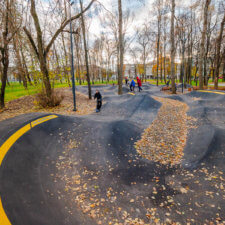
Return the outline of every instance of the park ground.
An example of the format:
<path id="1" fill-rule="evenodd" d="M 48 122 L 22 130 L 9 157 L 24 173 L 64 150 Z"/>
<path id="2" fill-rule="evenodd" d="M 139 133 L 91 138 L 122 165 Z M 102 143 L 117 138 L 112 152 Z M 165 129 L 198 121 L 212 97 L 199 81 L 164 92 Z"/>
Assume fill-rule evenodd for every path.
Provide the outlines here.
<path id="1" fill-rule="evenodd" d="M 6 90 L 5 97 L 5 101 L 8 102 L 12 100 L 14 100 L 24 96 L 28 96 L 36 94 L 43 88 L 42 85 L 38 84 L 36 85 L 32 85 L 28 84 L 28 88 L 26 89 L 24 89 L 23 85 L 18 82 L 11 82 L 10 85 L 7 85 Z M 52 86 L 57 89 L 60 88 L 64 88 L 68 87 L 68 83 L 63 82 L 61 83 L 57 81 L 53 84 L 52 82 Z M 95 80 L 94 85 L 104 85 L 116 83 L 116 81 L 114 81 L 110 80 L 109 82 L 104 81 L 104 82 L 96 81 Z M 221 87 L 225 87 L 225 82 L 222 81 L 222 79 L 219 79 L 219 86 Z M 146 81 L 151 84 L 156 85 L 156 80 L 151 79 Z M 210 78 L 209 83 L 209 87 L 213 87 L 213 82 Z M 164 81 L 161 81 L 159 78 L 159 85 L 165 85 Z M 196 82 L 192 81 L 191 84 L 192 86 L 196 86 Z M 82 85 L 87 85 L 87 81 L 83 82 L 82 81 Z M 80 85 L 78 84 L 80 83 L 76 82 L 76 86 Z"/>
<path id="2" fill-rule="evenodd" d="M 183 95 L 172 95 L 161 92 L 159 87 L 145 83 L 143 92 L 130 93 L 128 87 L 123 87 L 123 96 L 117 96 L 117 86 L 108 85 L 94 86 L 93 91 L 99 89 L 103 96 L 103 105 L 102 110 L 99 114 L 94 113 L 94 103 L 87 100 L 87 87 L 83 86 L 77 87 L 78 95 L 78 112 L 80 102 L 85 102 L 90 108 L 79 115 L 70 114 L 71 104 L 67 98 L 57 111 L 50 111 L 58 117 L 34 126 L 14 143 L 4 156 L 0 169 L 0 192 L 3 208 L 0 213 L 4 212 L 11 224 L 32 224 L 36 225 L 69 224 L 122 224 L 225 224 L 225 167 L 224 163 L 225 135 L 225 93 L 221 91 L 197 91 L 189 92 Z M 8 140 L 14 133 L 33 121 L 49 115 L 47 111 L 38 112 L 38 110 L 31 112 L 27 109 L 18 116 L 0 122 L 0 146 Z M 67 93 L 71 89 L 59 89 Z"/>

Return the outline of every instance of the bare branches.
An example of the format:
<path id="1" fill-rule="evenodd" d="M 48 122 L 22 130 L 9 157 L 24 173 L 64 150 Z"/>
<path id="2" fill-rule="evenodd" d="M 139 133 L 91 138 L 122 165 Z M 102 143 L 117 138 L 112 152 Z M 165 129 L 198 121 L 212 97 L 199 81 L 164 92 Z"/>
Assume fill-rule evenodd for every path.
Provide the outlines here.
<path id="1" fill-rule="evenodd" d="M 49 51 L 52 45 L 58 36 L 67 25 L 69 24 L 70 20 L 69 18 L 68 20 L 67 20 L 63 23 L 61 24 L 60 28 L 56 31 L 51 40 L 47 46 L 45 50 L 45 54 L 46 56 Z M 95 1 L 96 0 L 92 0 L 86 8 L 82 11 L 76 15 L 72 17 L 71 16 L 71 20 L 73 20 L 77 19 L 90 8 Z"/>
<path id="2" fill-rule="evenodd" d="M 30 42 L 30 43 L 33 48 L 33 49 L 36 54 L 38 58 L 39 56 L 39 54 L 34 41 L 30 33 L 26 28 L 27 27 L 23 27 L 23 29 L 27 36 Z"/>
<path id="3" fill-rule="evenodd" d="M 78 28 L 76 31 L 72 31 L 72 34 L 78 34 L 79 33 L 78 30 Z M 62 32 L 69 33 L 71 32 L 68 30 L 62 30 Z"/>

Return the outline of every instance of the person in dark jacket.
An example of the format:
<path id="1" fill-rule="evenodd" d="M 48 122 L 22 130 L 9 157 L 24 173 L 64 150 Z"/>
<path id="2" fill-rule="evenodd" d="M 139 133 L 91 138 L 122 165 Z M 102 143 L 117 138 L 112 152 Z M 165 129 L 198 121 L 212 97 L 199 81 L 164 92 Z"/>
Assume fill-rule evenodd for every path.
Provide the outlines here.
<path id="1" fill-rule="evenodd" d="M 102 95 L 101 94 L 97 89 L 96 92 L 94 96 L 94 99 L 98 99 L 97 100 L 96 112 L 100 112 L 102 104 Z"/>
<path id="2" fill-rule="evenodd" d="M 166 86 L 169 87 L 170 81 L 169 79 L 166 83 Z"/>
<path id="3" fill-rule="evenodd" d="M 132 78 L 132 80 L 130 84 L 130 90 L 131 92 L 134 91 L 135 86 L 135 82 Z"/>
<path id="4" fill-rule="evenodd" d="M 125 81 L 126 85 L 128 85 L 128 81 L 129 81 L 127 76 L 126 78 L 125 76 Z"/>
<path id="5" fill-rule="evenodd" d="M 142 89 L 142 84 L 140 79 L 137 75 L 137 80 L 139 91 L 139 93 Z"/>

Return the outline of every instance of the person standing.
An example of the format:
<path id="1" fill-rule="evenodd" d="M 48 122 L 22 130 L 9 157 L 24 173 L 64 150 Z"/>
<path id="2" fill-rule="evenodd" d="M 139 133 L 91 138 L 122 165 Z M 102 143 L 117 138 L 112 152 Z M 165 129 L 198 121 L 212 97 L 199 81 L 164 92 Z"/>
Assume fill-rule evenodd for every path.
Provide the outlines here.
<path id="1" fill-rule="evenodd" d="M 127 86 L 128 84 L 128 77 L 125 77 L 125 82 Z"/>
<path id="2" fill-rule="evenodd" d="M 135 82 L 132 78 L 132 80 L 130 84 L 130 90 L 131 92 L 134 91 L 135 87 Z"/>
<path id="3" fill-rule="evenodd" d="M 139 91 L 139 93 L 142 89 L 142 85 L 141 80 L 137 75 L 137 80 Z"/>
<path id="4" fill-rule="evenodd" d="M 100 90 L 96 90 L 96 92 L 94 96 L 94 99 L 97 99 L 96 113 L 99 112 L 100 112 L 102 104 L 102 96 L 100 92 L 98 91 Z"/>

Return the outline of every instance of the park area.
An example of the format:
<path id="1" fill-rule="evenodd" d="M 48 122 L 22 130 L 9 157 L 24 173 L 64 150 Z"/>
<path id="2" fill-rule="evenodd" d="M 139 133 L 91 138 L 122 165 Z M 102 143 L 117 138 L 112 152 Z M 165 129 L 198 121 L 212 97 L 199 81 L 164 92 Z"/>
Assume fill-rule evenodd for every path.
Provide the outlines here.
<path id="1" fill-rule="evenodd" d="M 2 147 L 7 139 L 12 134 L 28 123 L 33 124 L 44 119 L 50 115 L 58 116 L 53 119 L 36 126 L 18 140 L 7 154 L 1 165 L 1 194 L 5 213 L 12 224 L 40 224 L 42 220 L 46 224 L 175 224 L 223 224 L 225 216 L 224 212 L 225 180 L 224 171 L 225 123 L 224 113 L 225 92 L 219 91 L 194 91 L 183 94 L 174 95 L 160 90 L 161 88 L 145 82 L 142 92 L 130 92 L 129 86 L 123 85 L 123 96 L 117 96 L 117 85 L 92 85 L 93 93 L 98 89 L 103 97 L 103 106 L 100 113 L 94 113 L 96 101 L 88 99 L 88 91 L 87 86 L 76 86 L 78 112 L 73 112 L 71 88 L 60 88 L 55 90 L 64 94 L 65 98 L 60 106 L 52 108 L 38 110 L 37 106 L 31 107 L 34 96 L 27 96 L 8 102 L 6 111 L 1 114 L 0 130 Z M 15 115 L 10 115 L 10 107 L 17 109 L 22 102 L 24 110 Z M 9 115 L 10 119 L 3 119 L 4 115 Z M 26 216 L 21 218 L 21 213 Z"/>
<path id="2" fill-rule="evenodd" d="M 180 1 L 176 0 L 31 0 L 0 0 L 0 225 L 209 225 L 225 225 L 225 219 L 225 28 L 225 0 Z"/>

